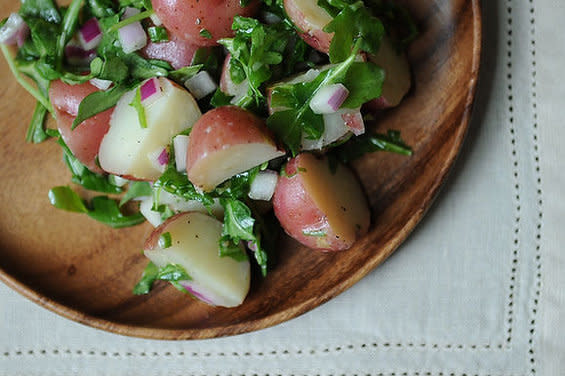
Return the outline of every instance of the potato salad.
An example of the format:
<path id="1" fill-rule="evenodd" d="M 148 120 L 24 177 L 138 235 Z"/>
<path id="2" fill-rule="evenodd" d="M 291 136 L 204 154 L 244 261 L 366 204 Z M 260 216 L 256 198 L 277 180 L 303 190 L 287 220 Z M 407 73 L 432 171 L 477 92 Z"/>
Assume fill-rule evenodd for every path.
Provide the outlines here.
<path id="1" fill-rule="evenodd" d="M 268 278 L 279 234 L 283 232 L 312 251 L 345 251 L 370 230 L 371 214 L 363 188 L 348 163 L 366 153 L 386 151 L 410 155 L 411 150 L 394 130 L 378 135 L 368 123 L 379 112 L 398 105 L 411 88 L 411 73 L 405 50 L 419 31 L 406 10 L 389 0 L 73 0 L 62 6 L 51 0 L 21 0 L 20 8 L 0 23 L 0 48 L 16 80 L 37 100 L 25 137 L 29 143 L 57 142 L 73 178 L 69 185 L 53 187 L 45 194 L 55 208 L 81 214 L 119 230 L 147 222 L 154 227 L 145 241 L 130 246 L 134 249 L 142 247 L 148 263 L 139 281 L 132 281 L 133 294 L 148 294 L 157 280 L 165 281 L 199 301 L 213 306 L 234 307 L 242 304 L 248 293 L 253 268 Z M 87 198 L 78 194 L 86 190 L 97 192 Z"/>

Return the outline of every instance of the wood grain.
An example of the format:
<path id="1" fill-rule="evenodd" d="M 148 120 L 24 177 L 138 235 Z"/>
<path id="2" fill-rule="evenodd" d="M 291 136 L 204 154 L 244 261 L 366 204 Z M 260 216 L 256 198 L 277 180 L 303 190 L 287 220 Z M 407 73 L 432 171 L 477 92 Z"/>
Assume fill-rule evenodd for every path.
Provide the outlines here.
<path id="1" fill-rule="evenodd" d="M 0 280 L 36 303 L 73 320 L 101 329 L 125 335 L 161 339 L 192 339 L 225 336 L 256 330 L 281 323 L 316 307 L 350 287 L 387 258 L 412 231 L 431 204 L 455 159 L 466 134 L 478 75 L 481 44 L 480 6 L 478 0 L 404 0 L 403 4 L 414 14 L 422 30 L 420 38 L 410 47 L 409 55 L 414 71 L 415 87 L 400 107 L 382 114 L 373 127 L 382 132 L 391 129 L 401 130 L 403 138 L 415 149 L 412 158 L 382 153 L 367 156 L 354 165 L 368 195 L 372 213 L 371 232 L 348 251 L 330 254 L 318 253 L 305 249 L 287 237 L 282 237 L 277 252 L 278 263 L 266 279 L 253 275 L 251 292 L 242 306 L 234 309 L 213 308 L 187 298 L 173 288 L 161 283 L 149 296 L 133 296 L 131 291 L 147 261 L 140 253 L 140 247 L 151 228 L 147 225 L 121 230 L 112 230 L 91 220 L 86 216 L 62 212 L 51 207 L 46 194 L 52 186 L 69 184 L 69 175 L 64 166 L 60 149 L 53 141 L 34 146 L 24 142 L 25 132 L 35 103 L 13 80 L 5 63 L 0 63 L 0 78 L 4 84 L 0 97 L 0 113 L 2 117 L 0 152 L 2 163 L 0 170 L 2 212 L 0 216 Z M 0 14 L 6 15 L 17 7 L 17 3 L 1 0 Z"/>

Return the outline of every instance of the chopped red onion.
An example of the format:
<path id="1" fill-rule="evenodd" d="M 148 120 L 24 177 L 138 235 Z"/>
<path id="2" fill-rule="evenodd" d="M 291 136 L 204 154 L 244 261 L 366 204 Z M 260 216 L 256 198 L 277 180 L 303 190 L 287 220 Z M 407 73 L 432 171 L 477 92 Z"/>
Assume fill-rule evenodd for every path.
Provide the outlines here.
<path id="1" fill-rule="evenodd" d="M 200 99 L 214 92 L 218 87 L 216 83 L 212 78 L 209 73 L 205 71 L 201 71 L 189 79 L 185 82 L 185 86 L 192 94 L 196 99 Z"/>
<path id="2" fill-rule="evenodd" d="M 21 47 L 27 38 L 29 34 L 29 28 L 21 16 L 17 13 L 12 13 L 8 18 L 6 22 L 0 30 L 0 43 L 11 45 L 17 44 L 19 48 Z"/>
<path id="3" fill-rule="evenodd" d="M 158 163 L 159 161 L 160 165 L 167 165 L 169 161 L 169 155 L 166 149 L 163 149 L 161 153 L 158 158 Z"/>
<path id="4" fill-rule="evenodd" d="M 70 65 L 79 66 L 88 66 L 93 59 L 96 58 L 97 54 L 95 50 L 85 50 L 81 47 L 70 43 L 65 47 L 65 56 L 67 61 Z"/>
<path id="5" fill-rule="evenodd" d="M 146 46 L 147 42 L 147 36 L 140 22 L 137 21 L 133 23 L 122 27 L 118 30 L 119 37 L 122 47 L 123 51 L 127 54 L 138 50 Z M 125 10 L 123 19 L 126 19 L 130 17 L 139 13 L 139 10 L 134 8 L 129 7 Z"/>
<path id="6" fill-rule="evenodd" d="M 309 105 L 315 114 L 326 114 L 335 113 L 340 107 L 349 95 L 349 91 L 343 84 L 336 84 L 328 85 L 319 89 L 312 99 Z"/>
<path id="7" fill-rule="evenodd" d="M 197 286 L 191 281 L 180 281 L 179 283 L 181 284 L 183 288 L 184 288 L 192 295 L 199 300 L 207 304 L 214 306 L 219 305 L 217 302 L 214 302 L 214 298 L 208 297 L 204 291 L 200 291 L 198 290 L 203 290 L 198 286 Z"/>
<path id="8" fill-rule="evenodd" d="M 248 195 L 251 199 L 256 200 L 270 201 L 274 193 L 278 180 L 279 176 L 277 172 L 270 170 L 265 170 L 259 172 L 255 178 L 250 186 L 250 190 Z"/>
<path id="9" fill-rule="evenodd" d="M 91 18 L 81 27 L 78 33 L 79 40 L 82 46 L 86 50 L 91 50 L 96 48 L 99 44 L 102 39 L 102 32 L 99 26 L 98 20 L 95 18 Z"/>
<path id="10" fill-rule="evenodd" d="M 144 103 L 148 100 L 152 101 L 158 97 L 162 94 L 161 86 L 158 78 L 154 77 L 147 80 L 142 84 L 140 88 L 141 95 L 141 99 Z"/>
<path id="11" fill-rule="evenodd" d="M 365 127 L 363 117 L 359 109 L 355 110 L 351 110 L 342 114 L 341 116 L 343 120 L 345 125 L 354 135 L 358 136 L 365 133 Z"/>
<path id="12" fill-rule="evenodd" d="M 105 80 L 97 78 L 94 78 L 90 80 L 90 83 L 97 88 L 104 91 L 108 89 L 113 83 L 113 82 L 109 80 Z"/>
<path id="13" fill-rule="evenodd" d="M 189 140 L 189 136 L 183 135 L 178 135 L 173 139 L 173 143 L 175 155 L 175 159 L 176 169 L 180 172 L 186 170 L 186 163 L 188 148 Z"/>

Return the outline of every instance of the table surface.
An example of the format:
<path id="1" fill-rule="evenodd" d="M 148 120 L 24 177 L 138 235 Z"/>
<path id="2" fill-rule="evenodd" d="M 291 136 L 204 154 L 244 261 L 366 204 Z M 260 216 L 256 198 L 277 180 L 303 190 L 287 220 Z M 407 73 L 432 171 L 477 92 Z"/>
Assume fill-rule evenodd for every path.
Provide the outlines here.
<path id="1" fill-rule="evenodd" d="M 198 341 L 156 341 L 118 336 L 71 322 L 29 302 L 5 286 L 0 284 L 0 375 L 124 375 L 144 373 L 163 375 L 478 375 L 565 375 L 565 361 L 561 356 L 565 351 L 565 255 L 560 248 L 565 242 L 565 203 L 559 199 L 564 189 L 565 131 L 560 116 L 565 90 L 559 79 L 565 59 L 565 53 L 558 38 L 565 29 L 565 3 L 558 0 L 484 0 L 484 48 L 482 70 L 472 124 L 461 154 L 440 196 L 414 233 L 390 259 L 349 290 L 319 308 L 279 326 L 235 337 Z"/>

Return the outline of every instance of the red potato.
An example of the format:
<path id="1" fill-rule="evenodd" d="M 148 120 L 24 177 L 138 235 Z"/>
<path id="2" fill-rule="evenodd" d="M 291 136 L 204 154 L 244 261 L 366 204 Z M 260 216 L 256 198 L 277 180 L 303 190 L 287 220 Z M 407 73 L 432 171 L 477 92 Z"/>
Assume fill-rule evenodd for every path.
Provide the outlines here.
<path id="1" fill-rule="evenodd" d="M 152 0 L 153 9 L 166 28 L 172 33 L 176 35 L 180 38 L 200 46 L 213 46 L 218 44 L 217 40 L 228 37 L 232 37 L 235 34 L 231 27 L 235 16 L 252 17 L 258 9 L 259 1 L 253 0 L 250 4 L 243 8 L 240 5 L 240 0 L 208 0 L 204 1 L 196 0 Z M 206 30 L 212 35 L 211 39 L 201 35 L 201 30 Z"/>
<path id="2" fill-rule="evenodd" d="M 225 59 L 223 66 L 219 84 L 220 90 L 224 93 L 234 97 L 231 102 L 232 104 L 236 104 L 238 100 L 244 96 L 247 92 L 248 88 L 248 80 L 246 79 L 238 84 L 232 81 L 230 70 L 230 64 L 231 56 L 232 55 L 228 54 Z"/>
<path id="3" fill-rule="evenodd" d="M 332 17 L 321 7 L 317 5 L 317 0 L 284 0 L 284 7 L 288 16 L 301 32 L 298 33 L 304 41 L 312 47 L 321 52 L 328 53 L 332 38 L 334 33 L 327 33 L 322 30 L 328 23 L 332 21 Z"/>
<path id="4" fill-rule="evenodd" d="M 195 212 L 185 212 L 172 217 L 153 231 L 145 243 L 144 254 L 157 266 L 161 268 L 171 264 L 180 265 L 192 279 L 178 282 L 182 287 L 197 299 L 214 306 L 233 307 L 242 304 L 250 288 L 250 264 L 248 259 L 237 261 L 230 257 L 220 257 L 219 252 L 219 242 L 222 235 L 222 223 L 216 219 L 206 214 Z M 159 239 L 165 233 L 169 234 L 171 242 L 168 247 L 160 244 Z M 239 247 L 243 250 L 241 243 Z"/>
<path id="5" fill-rule="evenodd" d="M 75 157 L 88 168 L 92 171 L 99 173 L 103 172 L 97 164 L 96 161 L 102 139 L 109 129 L 109 124 L 113 108 L 98 114 L 84 121 L 71 131 L 71 126 L 77 114 L 80 103 L 86 96 L 100 90 L 89 83 L 85 83 L 80 85 L 68 85 L 58 80 L 52 82 L 50 87 L 49 94 L 50 99 L 55 111 L 58 129 L 63 139 Z"/>
<path id="6" fill-rule="evenodd" d="M 187 173 L 190 181 L 204 191 L 210 191 L 224 181 L 237 174 L 248 170 L 272 159 L 285 155 L 285 152 L 278 148 L 271 133 L 266 126 L 264 120 L 248 111 L 236 106 L 226 106 L 217 108 L 206 113 L 195 123 L 190 135 L 187 157 Z"/>
<path id="7" fill-rule="evenodd" d="M 318 250 L 333 251 L 345 250 L 351 247 L 356 240 L 367 232 L 370 224 L 370 214 L 367 202 L 362 189 L 352 172 L 346 167 L 340 164 L 334 175 L 330 170 L 328 158 L 318 158 L 312 154 L 304 153 L 290 160 L 285 168 L 285 175 L 281 176 L 276 187 L 273 199 L 273 206 L 275 214 L 286 233 L 307 247 Z"/>
<path id="8" fill-rule="evenodd" d="M 405 54 L 398 54 L 389 38 L 386 37 L 382 40 L 380 48 L 377 54 L 367 54 L 368 60 L 380 66 L 385 72 L 385 80 L 383 84 L 382 93 L 381 97 L 367 103 L 366 106 L 369 110 L 379 110 L 398 106 L 411 87 L 411 73 L 409 64 Z"/>
<path id="9" fill-rule="evenodd" d="M 196 52 L 200 47 L 187 41 L 181 39 L 174 35 L 170 35 L 169 41 L 161 42 L 157 43 L 153 42 L 149 42 L 141 51 L 142 56 L 149 59 L 154 59 L 163 60 L 169 62 L 174 69 L 179 69 L 183 67 L 191 65 Z"/>

